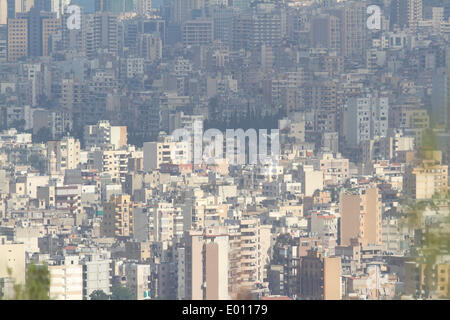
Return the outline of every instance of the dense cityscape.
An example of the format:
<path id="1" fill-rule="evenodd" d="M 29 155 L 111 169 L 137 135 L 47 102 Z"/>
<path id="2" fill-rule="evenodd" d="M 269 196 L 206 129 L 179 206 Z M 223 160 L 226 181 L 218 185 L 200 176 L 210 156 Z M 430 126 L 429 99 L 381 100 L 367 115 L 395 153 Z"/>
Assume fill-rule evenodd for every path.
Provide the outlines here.
<path id="1" fill-rule="evenodd" d="M 450 0 L 0 0 L 0 300 L 397 300 L 450 299 L 450 203 L 448 177 L 450 153 Z"/>

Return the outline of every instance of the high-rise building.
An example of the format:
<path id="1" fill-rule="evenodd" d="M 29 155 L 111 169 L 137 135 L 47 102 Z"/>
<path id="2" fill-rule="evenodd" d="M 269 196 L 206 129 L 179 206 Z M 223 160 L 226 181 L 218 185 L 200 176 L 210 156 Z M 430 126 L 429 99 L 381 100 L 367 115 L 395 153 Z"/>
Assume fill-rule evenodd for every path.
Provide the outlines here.
<path id="1" fill-rule="evenodd" d="M 252 17 L 250 37 L 250 42 L 249 44 L 251 48 L 259 47 L 264 44 L 271 47 L 276 47 L 280 45 L 283 37 L 283 26 L 286 18 L 285 16 L 285 12 L 281 10 L 261 8 L 254 13 Z"/>
<path id="2" fill-rule="evenodd" d="M 184 45 L 187 46 L 191 45 L 194 46 L 206 45 L 210 44 L 213 40 L 214 31 L 213 25 L 213 21 L 210 19 L 199 18 L 187 21 L 183 24 L 182 29 L 182 36 Z"/>
<path id="3" fill-rule="evenodd" d="M 450 103 L 450 86 L 449 75 L 446 68 L 442 68 L 437 70 L 433 76 L 432 89 L 432 107 L 431 118 L 434 126 L 441 127 L 450 127 L 449 123 Z"/>
<path id="4" fill-rule="evenodd" d="M 24 19 L 17 19 L 8 19 L 8 61 L 14 62 L 23 57 L 27 57 L 29 52 L 28 49 L 28 20 Z"/>
<path id="5" fill-rule="evenodd" d="M 11 278 L 17 284 L 25 284 L 25 245 L 22 243 L 18 243 L 7 240 L 7 236 L 0 236 L 0 279 L 5 278 Z M 11 271 L 11 276 L 8 272 L 8 267 Z"/>
<path id="6" fill-rule="evenodd" d="M 5 26 L 0 26 L 0 61 L 2 62 L 6 62 L 8 59 L 8 50 L 7 52 L 8 38 L 7 25 Z"/>
<path id="7" fill-rule="evenodd" d="M 50 261 L 48 268 L 50 275 L 50 293 L 49 291 L 50 298 L 58 300 L 83 300 L 83 270 L 82 265 L 79 264 L 79 256 L 65 256 L 61 259 Z"/>
<path id="8" fill-rule="evenodd" d="M 18 14 L 17 16 L 28 20 L 29 54 L 31 56 L 42 56 L 45 49 L 45 53 L 48 54 L 48 37 L 59 29 L 59 21 L 56 17 L 56 13 L 45 11 L 40 11 L 36 8 L 32 8 L 30 11 L 24 14 Z M 44 49 L 44 43 L 46 47 Z"/>
<path id="9" fill-rule="evenodd" d="M 446 89 L 447 95 L 447 112 L 446 110 L 447 118 L 447 132 L 450 132 L 450 47 L 447 47 L 446 49 L 445 62 L 447 77 L 447 91 Z"/>
<path id="10" fill-rule="evenodd" d="M 7 12 L 8 14 L 7 0 L 0 0 L 0 25 L 6 25 L 7 23 L 7 19 L 8 17 Z"/>
<path id="11" fill-rule="evenodd" d="M 235 225 L 229 226 L 230 248 L 230 272 L 234 276 L 230 278 L 229 285 L 230 297 L 235 298 L 243 291 L 249 291 L 256 299 L 262 289 L 268 287 L 268 283 L 264 283 L 267 276 L 267 272 L 266 267 L 269 261 L 269 257 L 268 253 L 270 245 L 270 227 L 263 225 L 256 219 L 249 217 L 242 217 Z"/>
<path id="12" fill-rule="evenodd" d="M 307 255 L 300 257 L 298 274 L 299 272 L 298 281 L 299 295 L 302 299 L 325 300 L 339 300 L 342 298 L 341 287 L 341 257 L 325 257 L 317 250 L 312 249 L 308 251 Z"/>
<path id="13" fill-rule="evenodd" d="M 250 40 L 252 27 L 252 16 L 247 13 L 240 13 L 233 15 L 233 21 L 232 26 L 233 28 L 232 33 L 232 37 L 233 49 L 236 50 L 249 47 Z"/>
<path id="14" fill-rule="evenodd" d="M 163 43 L 160 37 L 156 34 L 141 34 L 138 40 L 138 48 L 140 56 L 144 58 L 147 61 L 151 63 L 161 60 L 162 56 L 162 51 Z"/>
<path id="15" fill-rule="evenodd" d="M 34 5 L 32 6 L 40 11 L 52 12 L 52 5 L 53 3 L 59 1 L 57 0 L 34 0 Z"/>
<path id="16" fill-rule="evenodd" d="M 7 0 L 7 18 L 15 18 L 17 13 L 25 12 L 29 11 L 34 4 L 34 0 Z"/>
<path id="17" fill-rule="evenodd" d="M 97 125 L 89 125 L 84 127 L 84 137 L 85 147 L 89 148 L 97 146 L 102 146 L 106 145 L 111 144 L 117 149 L 118 149 L 127 144 L 127 126 L 111 126 L 108 120 L 104 121 L 100 121 Z"/>
<path id="18" fill-rule="evenodd" d="M 172 137 L 169 136 L 161 138 L 162 141 L 154 142 L 148 142 L 144 143 L 143 149 L 144 155 L 144 169 L 147 171 L 151 171 L 161 166 L 161 164 L 187 164 L 192 162 L 193 156 L 193 151 L 190 142 L 186 141 L 172 141 Z"/>
<path id="19" fill-rule="evenodd" d="M 51 12 L 56 13 L 56 18 L 60 18 L 64 12 L 66 7 L 71 3 L 71 0 L 34 0 L 34 8 L 38 9 L 40 11 Z"/>
<path id="20" fill-rule="evenodd" d="M 228 235 L 226 229 L 222 227 L 217 229 L 211 228 L 204 231 L 191 231 L 186 234 L 186 247 L 182 249 L 178 264 L 183 267 L 180 271 L 179 278 L 178 299 L 198 300 L 211 299 L 218 300 L 229 299 L 228 291 L 229 251 Z"/>
<path id="21" fill-rule="evenodd" d="M 100 253 L 91 253 L 87 254 L 82 258 L 81 262 L 83 269 L 83 299 L 89 300 L 89 296 L 96 290 L 101 290 L 108 295 L 112 294 L 111 293 L 111 260 L 109 252 L 104 252 Z"/>
<path id="22" fill-rule="evenodd" d="M 416 199 L 428 199 L 432 198 L 436 194 L 448 192 L 448 166 L 442 163 L 442 151 L 438 150 L 433 151 L 425 151 L 426 159 L 421 162 L 420 164 L 413 168 L 407 173 L 406 178 L 408 194 L 409 195 Z"/>
<path id="23" fill-rule="evenodd" d="M 231 47 L 233 39 L 233 18 L 236 13 L 233 8 L 225 8 L 219 7 L 221 8 L 215 8 L 213 15 L 214 27 L 214 39 L 219 40 L 226 45 Z"/>
<path id="24" fill-rule="evenodd" d="M 137 5 L 136 12 L 140 15 L 150 15 L 152 11 L 152 0 L 137 0 L 136 7 Z"/>
<path id="25" fill-rule="evenodd" d="M 132 12 L 135 8 L 135 2 L 137 1 L 131 0 L 95 0 L 95 11 L 98 12 L 108 12 L 115 13 Z"/>
<path id="26" fill-rule="evenodd" d="M 381 232 L 381 224 L 382 214 L 381 197 L 376 186 L 372 186 L 365 188 L 359 188 L 343 191 L 340 196 L 340 212 L 341 216 L 340 227 L 340 245 L 345 246 L 350 245 L 352 239 L 359 238 L 363 245 L 371 244 L 380 245 L 382 241 Z"/>
<path id="27" fill-rule="evenodd" d="M 47 154 L 49 159 L 50 167 L 50 172 L 60 172 L 64 173 L 66 169 L 77 169 L 80 162 L 80 141 L 75 139 L 72 137 L 65 137 L 60 141 L 49 141 L 47 144 Z M 51 166 L 53 158 L 55 160 L 54 167 Z"/>
<path id="28" fill-rule="evenodd" d="M 94 40 L 93 38 L 94 52 L 98 49 L 105 49 L 112 53 L 117 53 L 118 49 L 118 26 L 117 17 L 109 13 L 103 12 L 101 13 L 96 13 L 93 17 L 93 32 Z"/>
<path id="29" fill-rule="evenodd" d="M 423 17 L 423 5 L 422 0 L 393 0 L 391 3 L 391 27 L 397 25 L 402 28 L 409 28 L 413 29 L 417 28 L 419 21 L 421 21 Z"/>
<path id="30" fill-rule="evenodd" d="M 312 45 L 319 47 L 326 48 L 340 52 L 341 50 L 341 31 L 340 29 L 341 25 L 340 20 L 336 16 L 330 15 L 319 15 L 321 16 L 314 17 L 311 22 L 311 41 Z"/>
<path id="31" fill-rule="evenodd" d="M 302 184 L 302 191 L 305 196 L 310 197 L 318 190 L 322 190 L 324 185 L 324 173 L 320 170 L 315 170 L 313 165 L 303 165 L 300 170 L 300 180 Z"/>
<path id="32" fill-rule="evenodd" d="M 125 273 L 127 281 L 127 288 L 135 295 L 137 300 L 144 300 L 151 297 L 151 285 L 150 281 L 151 275 L 151 269 L 149 264 L 126 263 L 124 266 L 125 268 Z"/>
<path id="33" fill-rule="evenodd" d="M 366 34 L 367 30 L 366 23 L 366 10 L 365 1 L 356 1 L 351 4 L 344 7 L 330 11 L 330 13 L 339 18 L 340 24 L 340 42 L 341 54 L 345 57 L 355 57 L 353 58 L 365 57 L 366 43 Z"/>
<path id="34" fill-rule="evenodd" d="M 51 36 L 59 31 L 61 27 L 61 20 L 57 18 L 44 18 L 42 21 L 42 56 L 49 56 L 51 50 L 50 45 L 50 38 Z"/>
<path id="35" fill-rule="evenodd" d="M 132 237 L 134 229 L 133 208 L 129 195 L 113 195 L 109 201 L 104 204 L 104 210 L 102 223 L 101 228 L 101 235 L 108 237 Z"/>
<path id="36" fill-rule="evenodd" d="M 346 124 L 344 128 L 344 135 L 347 141 L 351 145 L 359 145 L 360 142 L 370 140 L 376 137 L 386 137 L 388 128 L 389 102 L 387 97 L 382 97 L 374 96 L 370 94 L 363 98 L 351 98 L 348 102 L 346 111 L 344 112 Z"/>
<path id="37" fill-rule="evenodd" d="M 89 57 L 93 57 L 99 49 L 107 50 L 109 53 L 117 54 L 118 50 L 118 25 L 117 16 L 112 13 L 104 11 L 105 12 L 98 12 L 91 15 L 82 16 L 82 47 L 85 53 Z"/>
<path id="38" fill-rule="evenodd" d="M 17 22 L 12 22 L 11 28 L 12 36 L 17 35 L 17 39 L 13 41 L 13 45 L 18 42 L 23 46 L 27 45 L 27 51 L 25 56 L 39 56 L 48 55 L 49 51 L 49 37 L 60 29 L 60 20 L 56 18 L 56 13 L 41 11 L 38 7 L 34 7 L 28 12 L 16 13 L 16 19 L 12 20 Z M 22 30 L 25 26 L 26 23 L 27 32 L 23 32 Z M 20 22 L 16 20 L 25 20 Z M 22 40 L 26 37 L 26 41 Z M 11 52 L 15 52 L 14 48 Z M 20 28 L 17 31 L 16 28 Z M 13 56 L 17 54 L 13 54 Z"/>
<path id="39" fill-rule="evenodd" d="M 191 10 L 190 4 L 190 0 L 173 0 L 171 4 L 172 6 L 171 19 L 171 23 L 178 25 L 182 25 L 183 23 L 191 18 L 190 10 Z"/>

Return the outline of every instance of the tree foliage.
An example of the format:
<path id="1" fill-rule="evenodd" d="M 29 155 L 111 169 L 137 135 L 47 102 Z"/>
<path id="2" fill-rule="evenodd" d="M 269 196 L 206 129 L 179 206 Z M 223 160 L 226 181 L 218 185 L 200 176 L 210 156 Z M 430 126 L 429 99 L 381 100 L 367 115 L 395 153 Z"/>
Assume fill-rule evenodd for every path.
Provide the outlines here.
<path id="1" fill-rule="evenodd" d="M 449 209 L 450 203 L 450 198 L 448 194 L 435 195 L 432 199 L 419 201 L 409 206 L 406 212 L 407 216 L 407 222 L 409 227 L 420 233 L 421 237 L 418 242 L 412 248 L 412 255 L 417 265 L 422 267 L 422 284 L 421 289 L 424 292 L 418 292 L 418 296 L 428 298 L 436 290 L 434 281 L 436 270 L 436 265 L 440 256 L 448 254 L 450 247 L 450 235 L 448 226 L 450 226 L 450 216 L 445 214 L 445 208 Z M 433 211 L 439 218 L 438 223 L 432 223 L 428 222 L 424 215 L 428 208 Z M 450 292 L 447 292 L 447 298 L 450 298 Z"/>
<path id="2" fill-rule="evenodd" d="M 136 296 L 127 288 L 119 285 L 114 285 L 112 288 L 112 293 L 111 300 L 136 300 Z"/>
<path id="3" fill-rule="evenodd" d="M 50 294 L 50 274 L 48 268 L 46 264 L 38 266 L 32 262 L 27 269 L 25 285 L 17 284 L 14 285 L 14 289 L 15 293 L 14 300 L 50 300 L 49 292 Z"/>
<path id="4" fill-rule="evenodd" d="M 96 290 L 92 292 L 89 297 L 91 301 L 92 300 L 109 300 L 110 297 L 103 291 L 101 290 Z"/>

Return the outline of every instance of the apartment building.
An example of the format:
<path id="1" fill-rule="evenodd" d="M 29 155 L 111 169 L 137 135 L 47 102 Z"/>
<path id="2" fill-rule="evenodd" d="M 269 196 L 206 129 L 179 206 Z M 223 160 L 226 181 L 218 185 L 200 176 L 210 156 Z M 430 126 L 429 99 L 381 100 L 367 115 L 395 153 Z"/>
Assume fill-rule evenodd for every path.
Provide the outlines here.
<path id="1" fill-rule="evenodd" d="M 103 209 L 103 218 L 101 226 L 101 232 L 102 236 L 109 237 L 132 237 L 134 230 L 134 224 L 133 205 L 131 202 L 129 195 L 113 195 L 110 200 L 104 204 Z"/>
<path id="2" fill-rule="evenodd" d="M 300 257 L 299 264 L 298 276 L 299 286 L 299 296 L 304 299 L 311 300 L 339 300 L 342 298 L 341 281 L 341 257 L 324 257 L 320 251 L 312 249 L 308 251 L 308 255 Z"/>
<path id="3" fill-rule="evenodd" d="M 8 18 L 8 61 L 14 62 L 23 57 L 27 57 L 29 55 L 28 48 L 28 20 L 24 19 Z"/>
<path id="4" fill-rule="evenodd" d="M 84 136 L 85 148 L 89 149 L 96 146 L 101 147 L 109 144 L 113 145 L 115 149 L 119 149 L 127 144 L 127 126 L 111 126 L 110 122 L 106 120 L 102 120 L 95 125 L 88 125 L 84 127 Z"/>
<path id="5" fill-rule="evenodd" d="M 128 161 L 130 157 L 131 153 L 128 149 L 121 149 L 119 150 L 96 150 L 92 152 L 93 158 L 93 168 L 97 169 L 100 172 L 107 173 L 111 176 L 112 182 L 117 183 L 126 181 L 126 176 L 128 173 Z"/>
<path id="6" fill-rule="evenodd" d="M 56 259 L 49 261 L 48 269 L 50 274 L 50 290 L 49 294 L 52 299 L 61 300 L 83 300 L 83 268 L 81 264 L 79 264 L 79 256 L 65 256 L 60 259 Z"/>
<path id="7" fill-rule="evenodd" d="M 389 105 L 388 98 L 384 97 L 377 97 L 370 94 L 363 98 L 350 98 L 348 102 L 346 112 L 345 110 L 346 125 L 344 129 L 344 134 L 348 144 L 351 145 L 359 145 L 360 142 L 370 140 L 376 137 L 386 137 L 388 128 L 389 112 Z"/>
<path id="8" fill-rule="evenodd" d="M 0 279 L 10 279 L 16 284 L 25 284 L 25 246 L 23 243 L 19 243 L 7 240 L 7 236 L 2 235 L 0 238 Z M 9 275 L 8 269 L 12 272 Z"/>
<path id="9" fill-rule="evenodd" d="M 350 175 L 349 168 L 349 160 L 340 156 L 342 155 L 337 153 L 335 157 L 332 153 L 323 153 L 321 158 L 314 161 L 314 169 L 319 170 L 323 172 L 323 178 L 325 186 L 332 185 L 340 185 L 346 182 Z"/>
<path id="10" fill-rule="evenodd" d="M 102 253 L 88 253 L 82 256 L 81 262 L 83 274 L 83 299 L 88 300 L 91 294 L 95 291 L 100 290 L 109 295 L 111 294 L 112 276 L 111 266 L 112 262 L 109 251 Z"/>
<path id="11" fill-rule="evenodd" d="M 382 243 L 382 234 L 381 230 L 382 224 L 382 217 L 381 196 L 377 188 L 373 186 L 358 188 L 342 191 L 340 197 L 340 213 L 341 217 L 340 228 L 340 245 L 346 246 L 350 245 L 352 239 L 359 238 L 364 245 L 369 244 L 374 244 L 378 245 Z"/>
<path id="12" fill-rule="evenodd" d="M 49 171 L 51 174 L 64 173 L 66 169 L 77 169 L 80 162 L 80 141 L 72 137 L 65 137 L 59 141 L 51 141 L 47 142 L 47 154 L 49 158 Z"/>
<path id="13" fill-rule="evenodd" d="M 177 142 L 172 140 L 171 136 L 164 136 L 161 141 L 155 142 L 148 142 L 144 143 L 143 151 L 144 153 L 144 171 L 151 171 L 158 168 L 163 164 L 186 164 L 191 163 L 193 151 L 190 143 L 186 141 Z"/>
<path id="14" fill-rule="evenodd" d="M 193 46 L 206 45 L 210 44 L 213 40 L 214 32 L 214 25 L 212 19 L 198 18 L 196 19 L 187 21 L 183 24 L 182 29 L 182 34 L 183 44 L 186 46 Z"/>
<path id="15" fill-rule="evenodd" d="M 179 255 L 179 259 L 183 259 L 183 261 L 179 261 L 178 265 L 184 267 L 179 272 L 178 294 L 182 295 L 177 297 L 180 299 L 197 300 L 210 299 L 220 300 L 229 299 L 228 282 L 228 276 L 229 264 L 228 266 L 229 250 L 228 235 L 226 229 L 222 228 L 209 228 L 204 231 L 189 231 L 186 235 L 187 240 L 183 255 Z M 184 274 L 179 273 L 184 269 Z"/>
<path id="16" fill-rule="evenodd" d="M 448 192 L 448 166 L 443 164 L 442 163 L 442 155 L 441 151 L 432 151 L 427 159 L 422 161 L 419 165 L 409 170 L 406 176 L 408 193 L 416 199 L 430 199 L 436 194 Z"/>

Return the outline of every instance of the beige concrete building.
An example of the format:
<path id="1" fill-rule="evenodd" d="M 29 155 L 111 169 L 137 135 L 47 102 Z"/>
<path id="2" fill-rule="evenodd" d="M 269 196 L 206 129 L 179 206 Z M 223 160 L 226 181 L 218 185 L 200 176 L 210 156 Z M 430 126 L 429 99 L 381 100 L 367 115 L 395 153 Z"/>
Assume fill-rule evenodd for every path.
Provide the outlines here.
<path id="1" fill-rule="evenodd" d="M 229 226 L 228 231 L 230 239 L 230 268 L 229 289 L 231 298 L 236 298 L 238 293 L 244 290 L 254 293 L 258 290 L 258 286 L 262 286 L 266 284 L 263 280 L 267 278 L 267 273 L 266 266 L 269 262 L 270 236 L 271 238 L 270 226 L 261 225 L 258 219 L 244 218 L 240 220 L 238 225 Z"/>
<path id="2" fill-rule="evenodd" d="M 164 202 L 158 202 L 153 209 L 153 229 L 154 241 L 167 243 L 171 242 L 177 233 L 181 237 L 183 234 L 183 222 L 184 218 L 182 214 L 182 210 L 181 207 L 174 206 L 172 203 Z"/>
<path id="3" fill-rule="evenodd" d="M 187 231 L 188 239 L 186 246 L 178 251 L 178 268 L 183 271 L 179 274 L 178 287 L 178 299 L 197 299 L 218 300 L 235 298 L 244 290 L 256 296 L 261 288 L 268 284 L 264 282 L 267 277 L 265 268 L 269 261 L 270 233 L 270 226 L 260 226 L 259 220 L 247 218 L 241 220 L 238 224 L 231 226 L 218 226 L 206 228 L 202 231 Z"/>
<path id="4" fill-rule="evenodd" d="M 324 175 L 323 171 L 319 170 L 314 170 L 313 165 L 303 165 L 300 172 L 302 185 L 302 190 L 305 196 L 309 197 L 313 195 L 316 190 L 322 190 L 324 185 Z"/>
<path id="5" fill-rule="evenodd" d="M 42 51 L 43 51 L 42 55 L 45 56 L 49 56 L 50 50 L 49 43 L 49 39 L 51 35 L 56 33 L 61 27 L 61 20 L 56 18 L 45 18 L 43 19 L 42 20 Z"/>
<path id="6" fill-rule="evenodd" d="M 97 150 L 93 152 L 93 167 L 101 172 L 109 173 L 113 182 L 125 182 L 128 171 L 128 161 L 131 155 L 129 151 L 124 149 L 119 150 Z"/>
<path id="7" fill-rule="evenodd" d="M 341 257 L 325 257 L 323 265 L 324 281 L 324 300 L 340 300 L 342 296 L 341 289 Z"/>
<path id="8" fill-rule="evenodd" d="M 229 272 L 228 263 L 228 236 L 219 236 L 212 242 L 207 243 L 205 246 L 205 257 L 206 271 L 205 275 L 206 283 L 206 293 L 205 298 L 208 300 L 219 300 L 228 299 L 228 270 Z"/>
<path id="9" fill-rule="evenodd" d="M 60 210 L 66 210 L 72 214 L 76 216 L 80 216 L 82 212 L 82 207 L 81 196 L 82 190 L 81 185 L 70 185 L 65 186 L 55 187 L 55 207 Z M 48 202 L 52 202 L 50 198 Z M 50 197 L 51 191 L 49 190 Z M 42 189 L 45 190 L 45 187 Z"/>
<path id="10" fill-rule="evenodd" d="M 25 246 L 23 243 L 19 243 L 7 241 L 6 236 L 0 236 L 0 278 L 7 278 L 11 277 L 15 283 L 18 284 L 25 284 Z M 8 273 L 8 267 L 11 271 L 11 276 Z"/>
<path id="11" fill-rule="evenodd" d="M 300 257 L 298 274 L 299 272 L 299 296 L 305 299 L 312 300 L 339 300 L 342 298 L 341 287 L 341 257 L 324 257 L 318 250 L 309 250 L 306 256 Z"/>
<path id="12" fill-rule="evenodd" d="M 23 57 L 27 57 L 29 53 L 28 52 L 28 19 L 8 19 L 8 61 L 14 62 Z"/>
<path id="13" fill-rule="evenodd" d="M 191 231 L 187 233 L 187 242 L 182 255 L 179 254 L 179 265 L 183 266 L 184 272 L 179 279 L 178 290 L 178 298 L 192 300 L 220 300 L 229 299 L 228 288 L 228 278 L 229 264 L 228 260 L 229 250 L 229 241 L 226 227 L 220 227 L 216 228 L 209 228 L 204 231 Z"/>
<path id="14" fill-rule="evenodd" d="M 442 164 L 442 153 L 438 150 L 428 154 L 427 159 L 407 173 L 407 186 L 408 194 L 412 195 L 416 199 L 430 199 L 434 194 L 448 192 L 448 166 Z"/>
<path id="15" fill-rule="evenodd" d="M 323 172 L 324 185 L 340 185 L 344 183 L 349 177 L 349 160 L 342 157 L 339 153 L 335 156 L 331 153 L 324 153 L 321 158 L 319 158 L 315 164 L 315 168 Z"/>
<path id="16" fill-rule="evenodd" d="M 66 169 L 76 169 L 80 163 L 80 141 L 75 139 L 72 137 L 65 137 L 60 141 L 51 141 L 47 142 L 47 156 L 49 160 L 49 170 L 51 174 L 64 173 Z"/>
<path id="17" fill-rule="evenodd" d="M 77 256 L 69 257 L 65 256 L 63 261 L 50 261 L 48 267 L 50 274 L 50 298 L 58 300 L 83 300 L 83 267 L 79 263 Z"/>
<path id="18" fill-rule="evenodd" d="M 151 270 L 150 265 L 146 264 L 128 263 L 124 265 L 127 282 L 127 287 L 132 293 L 136 295 L 136 300 L 144 300 L 150 297 L 150 283 L 149 279 L 151 275 Z"/>
<path id="19" fill-rule="evenodd" d="M 144 143 L 143 149 L 144 155 L 144 171 L 151 171 L 161 166 L 161 164 L 187 164 L 192 163 L 192 148 L 190 143 L 186 141 L 180 142 L 172 141 L 172 138 L 169 136 L 164 136 L 157 142 L 148 142 Z"/>
<path id="20" fill-rule="evenodd" d="M 341 237 L 341 241 L 340 245 L 345 246 L 350 245 L 351 239 L 360 238 L 363 245 L 372 244 L 382 244 L 382 238 L 381 228 L 382 218 L 381 197 L 376 187 L 368 187 L 349 190 L 342 192 L 340 198 L 340 208 L 341 222 L 340 227 Z"/>
<path id="21" fill-rule="evenodd" d="M 130 195 L 113 195 L 110 201 L 104 204 L 104 209 L 103 218 L 101 226 L 101 232 L 102 236 L 109 237 L 129 237 L 133 235 L 134 229 L 134 225 L 133 206 L 130 199 Z"/>
<path id="22" fill-rule="evenodd" d="M 0 25 L 3 25 L 7 24 L 7 0 L 0 0 Z"/>
<path id="23" fill-rule="evenodd" d="M 110 144 L 113 145 L 115 149 L 119 149 L 127 144 L 127 126 L 111 126 L 109 121 L 105 120 L 99 122 L 95 125 L 88 125 L 84 127 L 84 138 L 87 149 L 92 147 L 99 146 L 99 147 Z"/>

